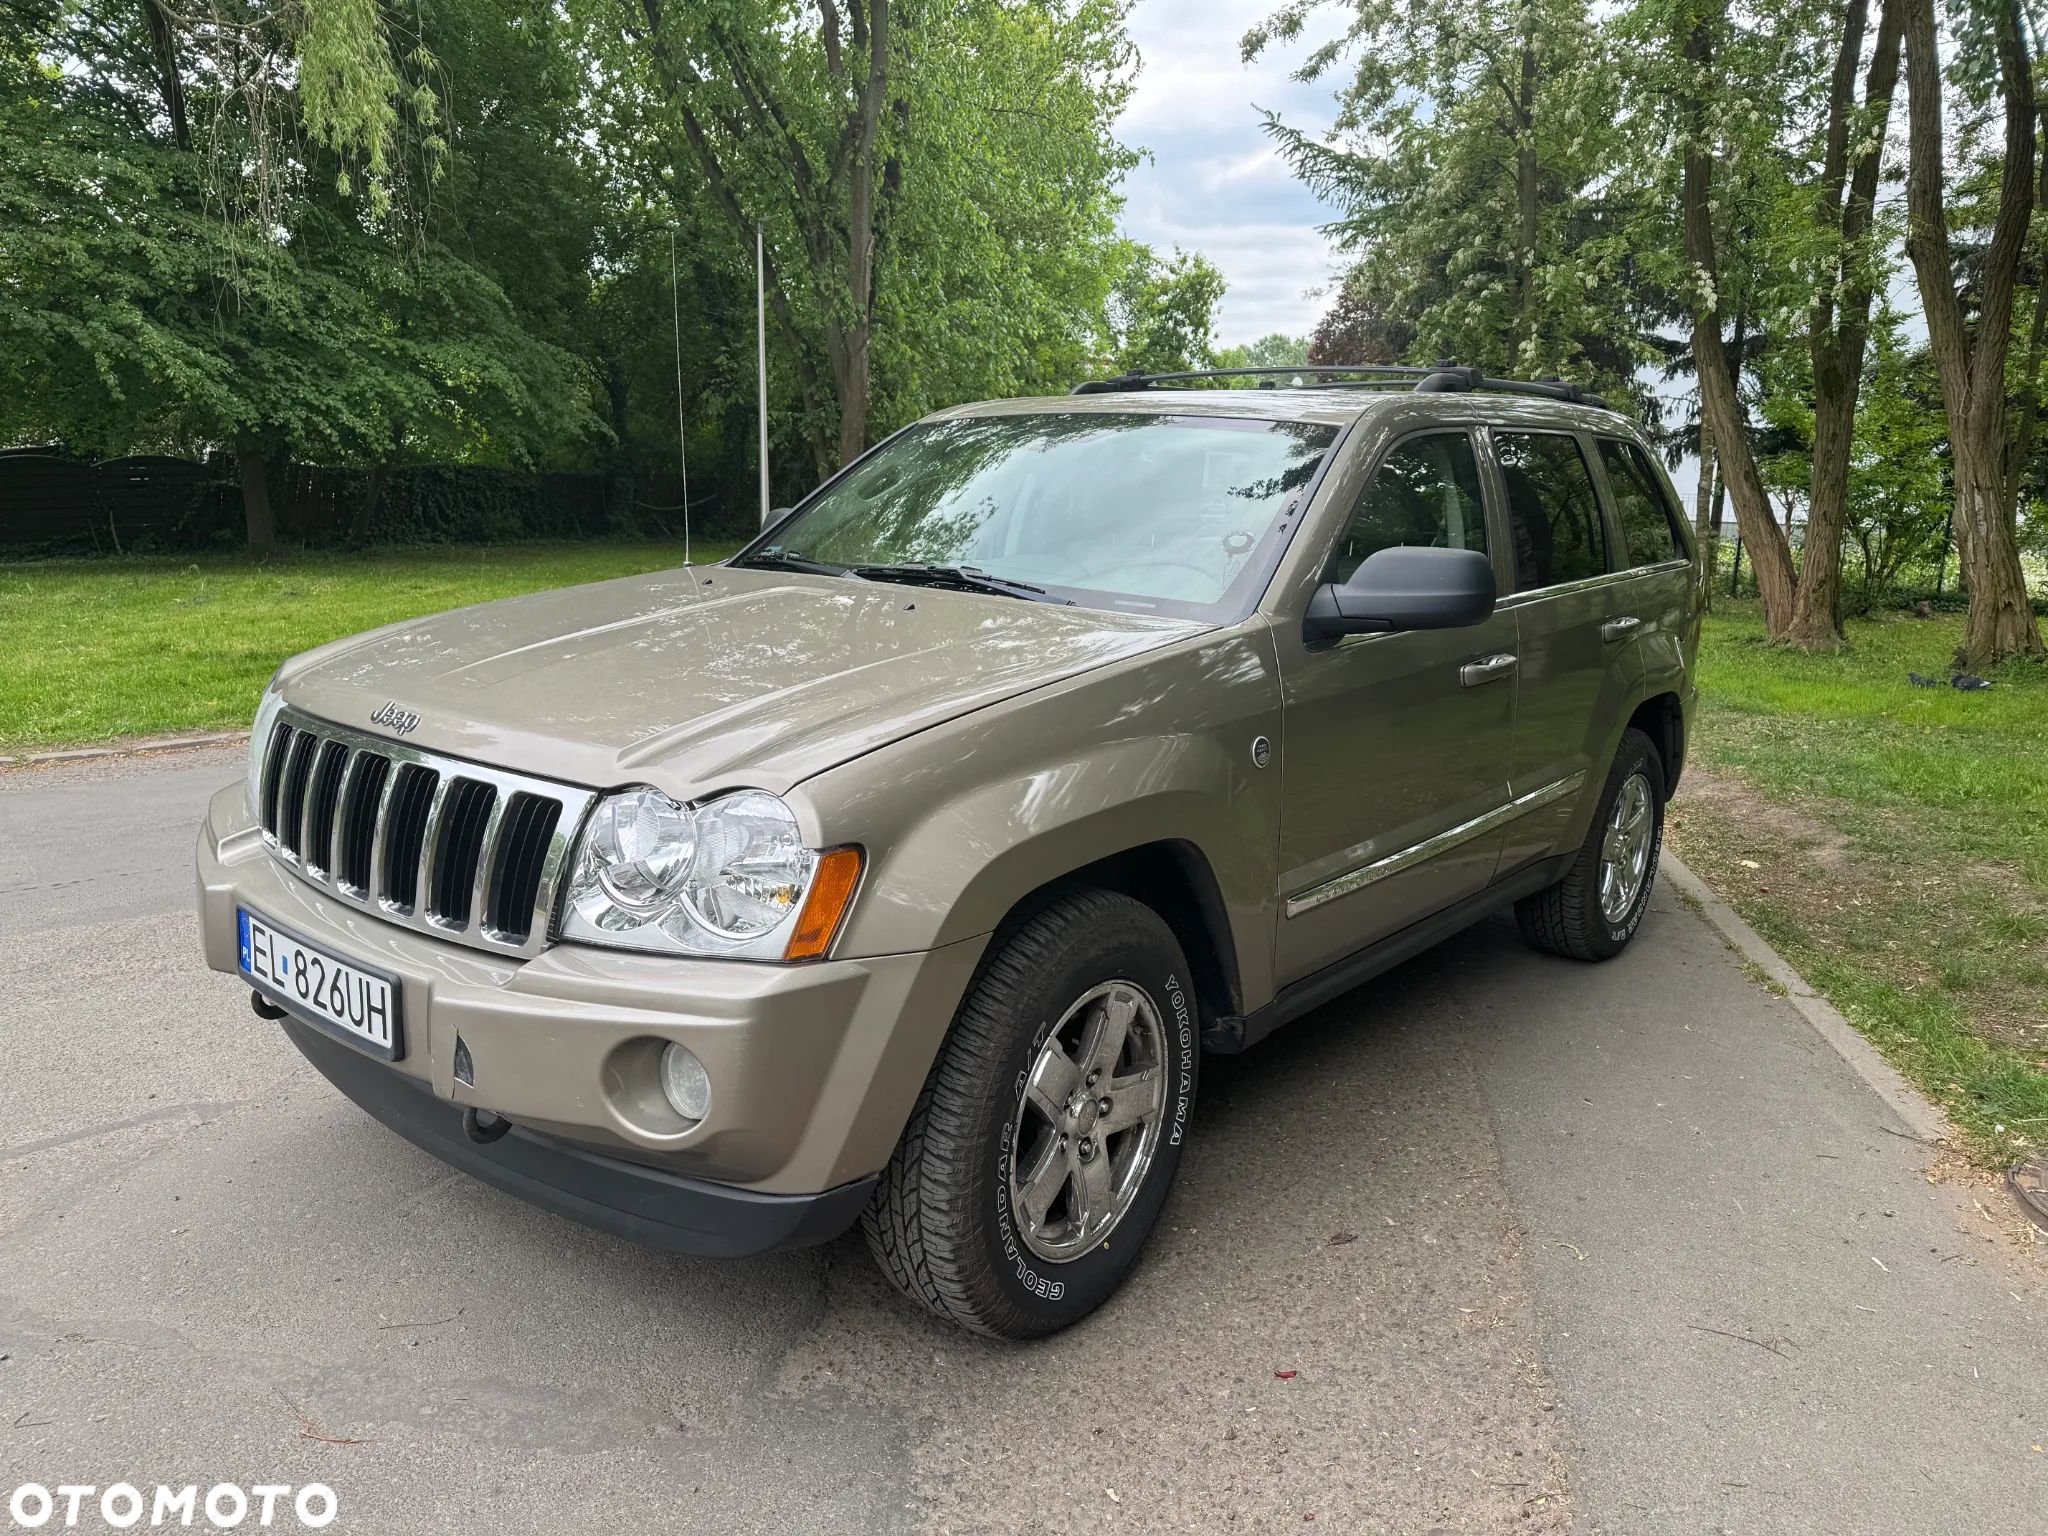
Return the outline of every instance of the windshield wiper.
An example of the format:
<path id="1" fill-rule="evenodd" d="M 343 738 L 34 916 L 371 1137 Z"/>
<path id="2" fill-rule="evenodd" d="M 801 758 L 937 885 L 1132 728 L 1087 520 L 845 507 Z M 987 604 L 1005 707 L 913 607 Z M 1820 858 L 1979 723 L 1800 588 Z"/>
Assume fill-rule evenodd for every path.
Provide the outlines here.
<path id="1" fill-rule="evenodd" d="M 917 562 L 895 564 L 858 565 L 850 568 L 848 573 L 864 579 L 886 581 L 1033 599 L 1046 597 L 1046 588 L 994 574 L 969 566 L 958 566 Z"/>
<path id="2" fill-rule="evenodd" d="M 757 553 L 738 563 L 744 568 L 771 568 L 792 570 L 805 573 L 835 576 L 847 574 L 847 568 L 811 559 L 798 553 L 772 548 Z"/>

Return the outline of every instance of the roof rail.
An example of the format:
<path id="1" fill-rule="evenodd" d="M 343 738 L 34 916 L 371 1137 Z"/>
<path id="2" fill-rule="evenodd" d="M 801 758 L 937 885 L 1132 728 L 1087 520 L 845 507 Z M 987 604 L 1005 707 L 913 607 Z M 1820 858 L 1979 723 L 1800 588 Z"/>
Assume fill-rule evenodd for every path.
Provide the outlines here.
<path id="1" fill-rule="evenodd" d="M 1341 388 L 1349 379 L 1389 383 L 1412 380 L 1412 389 L 1417 393 L 1478 392 L 1508 393 L 1560 400 L 1603 409 L 1612 409 L 1605 398 L 1553 376 L 1531 381 L 1488 377 L 1478 368 L 1440 360 L 1432 366 L 1387 365 L 1263 367 L 1194 370 L 1153 374 L 1132 373 L 1079 383 L 1070 391 L 1075 395 L 1134 392 L 1201 381 L 1238 378 L 1259 379 L 1258 388 Z"/>

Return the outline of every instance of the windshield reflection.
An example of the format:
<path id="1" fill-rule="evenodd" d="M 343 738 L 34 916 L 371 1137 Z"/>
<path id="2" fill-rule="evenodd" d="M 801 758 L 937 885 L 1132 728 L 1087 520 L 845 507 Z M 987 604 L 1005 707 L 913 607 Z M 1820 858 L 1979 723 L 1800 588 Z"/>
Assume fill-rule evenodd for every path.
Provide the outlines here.
<path id="1" fill-rule="evenodd" d="M 1328 424 L 1196 416 L 1070 412 L 962 418 L 913 426 L 833 485 L 738 564 L 845 572 L 857 567 L 934 566 L 982 573 L 1062 602 L 1211 618 L 1234 604 L 1281 523 L 1313 478 L 1337 431 Z"/>

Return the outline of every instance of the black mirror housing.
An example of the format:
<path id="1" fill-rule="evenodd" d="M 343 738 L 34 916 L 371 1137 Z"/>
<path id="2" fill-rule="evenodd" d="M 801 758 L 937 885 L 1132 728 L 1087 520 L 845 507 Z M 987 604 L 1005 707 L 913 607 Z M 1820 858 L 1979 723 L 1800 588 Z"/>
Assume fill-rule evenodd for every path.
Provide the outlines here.
<path id="1" fill-rule="evenodd" d="M 1482 552 L 1421 546 L 1397 546 L 1379 550 L 1360 564 L 1347 583 L 1321 585 L 1311 599 L 1304 622 L 1304 636 L 1312 641 L 1352 634 L 1469 627 L 1490 618 L 1498 596 L 1492 561 Z"/>

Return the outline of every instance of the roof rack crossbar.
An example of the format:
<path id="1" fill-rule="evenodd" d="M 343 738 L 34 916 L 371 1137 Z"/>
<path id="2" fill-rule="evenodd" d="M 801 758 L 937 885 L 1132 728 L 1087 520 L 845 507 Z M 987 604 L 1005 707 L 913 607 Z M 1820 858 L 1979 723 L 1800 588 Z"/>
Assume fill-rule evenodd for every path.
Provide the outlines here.
<path id="1" fill-rule="evenodd" d="M 1259 378 L 1261 388 L 1274 388 L 1278 379 L 1300 380 L 1296 388 L 1338 388 L 1347 377 L 1390 381 L 1413 380 L 1412 390 L 1419 393 L 1472 392 L 1509 393 L 1612 409 L 1603 397 L 1554 377 L 1530 381 L 1489 377 L 1478 368 L 1442 360 L 1430 366 L 1392 365 L 1313 365 L 1193 370 L 1153 374 L 1132 373 L 1078 383 L 1071 391 L 1076 395 L 1134 392 L 1197 381 L 1236 378 Z"/>
<path id="2" fill-rule="evenodd" d="M 1193 370 L 1153 374 L 1133 373 L 1083 382 L 1074 386 L 1071 392 L 1076 395 L 1123 392 L 1182 382 L 1223 378 L 1279 378 L 1313 376 L 1319 379 L 1335 376 L 1370 376 L 1419 379 L 1432 372 L 1429 368 L 1404 365 L 1302 365 L 1289 367 L 1252 367 Z"/>

